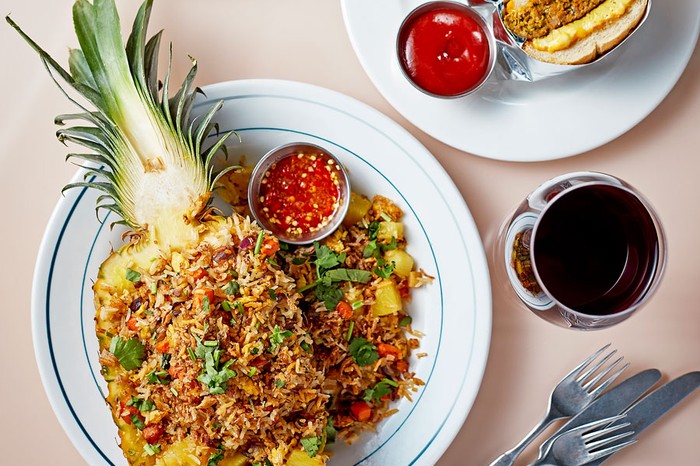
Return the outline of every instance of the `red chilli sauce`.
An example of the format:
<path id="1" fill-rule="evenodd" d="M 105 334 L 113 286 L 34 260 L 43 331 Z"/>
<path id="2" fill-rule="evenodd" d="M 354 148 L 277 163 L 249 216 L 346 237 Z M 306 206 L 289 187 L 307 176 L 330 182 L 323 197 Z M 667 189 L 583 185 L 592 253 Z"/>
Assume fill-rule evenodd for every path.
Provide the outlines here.
<path id="1" fill-rule="evenodd" d="M 481 83 L 489 71 L 490 53 L 488 34 L 480 24 L 466 12 L 449 8 L 440 8 L 427 11 L 407 21 L 402 30 L 399 45 L 399 55 L 405 72 L 416 85 L 429 93 L 442 96 L 455 96 L 470 91 Z"/>
<path id="2" fill-rule="evenodd" d="M 323 153 L 295 153 L 281 159 L 272 165 L 265 173 L 261 182 L 260 197 L 263 213 L 270 222 L 289 235 L 296 236 L 318 230 L 328 224 L 339 206 L 340 192 L 339 182 L 340 168 L 329 156 Z"/>

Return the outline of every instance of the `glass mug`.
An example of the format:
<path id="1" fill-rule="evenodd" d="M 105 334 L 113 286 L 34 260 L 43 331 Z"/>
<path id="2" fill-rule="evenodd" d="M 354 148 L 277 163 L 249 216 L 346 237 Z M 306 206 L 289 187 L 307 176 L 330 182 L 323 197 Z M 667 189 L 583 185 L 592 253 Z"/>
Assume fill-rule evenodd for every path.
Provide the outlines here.
<path id="1" fill-rule="evenodd" d="M 498 280 L 514 291 L 520 303 L 542 318 L 561 326 L 585 330 L 605 328 L 627 319 L 650 298 L 660 282 L 665 266 L 666 241 L 660 221 L 649 203 L 630 185 L 614 176 L 593 172 L 576 172 L 559 176 L 544 183 L 526 197 L 500 229 L 493 248 L 495 268 L 501 272 Z"/>

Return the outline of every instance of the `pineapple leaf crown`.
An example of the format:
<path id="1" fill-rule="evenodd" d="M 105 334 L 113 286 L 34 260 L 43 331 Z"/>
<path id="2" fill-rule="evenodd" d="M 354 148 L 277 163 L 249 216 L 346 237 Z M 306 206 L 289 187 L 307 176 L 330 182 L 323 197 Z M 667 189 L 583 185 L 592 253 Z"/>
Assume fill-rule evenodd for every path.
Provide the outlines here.
<path id="1" fill-rule="evenodd" d="M 39 55 L 52 78 L 67 98 L 80 108 L 81 112 L 59 115 L 55 120 L 58 125 L 73 124 L 57 130 L 57 138 L 64 143 L 71 142 L 89 149 L 89 153 L 69 153 L 66 158 L 78 160 L 78 165 L 86 169 L 84 181 L 69 184 L 64 188 L 89 187 L 104 192 L 97 200 L 97 210 L 106 209 L 119 215 L 124 223 L 136 229 L 157 221 L 156 215 L 165 215 L 155 207 L 144 213 L 140 205 L 160 202 L 144 196 L 144 191 L 166 188 L 164 203 L 181 203 L 172 207 L 185 213 L 189 209 L 196 209 L 197 200 L 206 199 L 205 206 L 210 202 L 210 194 L 219 178 L 234 167 L 214 171 L 213 157 L 220 150 L 225 151 L 225 142 L 235 131 L 220 134 L 214 116 L 224 103 L 219 101 L 197 118 L 190 118 L 196 95 L 203 92 L 198 88 L 192 88 L 197 69 L 197 62 L 191 56 L 192 65 L 183 82 L 174 96 L 169 99 L 172 57 L 172 44 L 169 49 L 167 72 L 162 83 L 158 78 L 158 55 L 163 30 L 145 40 L 153 1 L 146 0 L 139 8 L 126 44 L 122 40 L 120 22 L 114 0 L 77 0 L 73 7 L 73 19 L 80 48 L 70 50 L 68 71 L 62 67 L 8 16 L 6 20 Z M 86 99 L 96 109 L 90 110 L 74 99 L 60 83 L 58 77 Z M 205 141 L 211 136 L 216 136 L 214 143 L 205 148 Z M 175 202 L 172 197 L 182 198 Z"/>

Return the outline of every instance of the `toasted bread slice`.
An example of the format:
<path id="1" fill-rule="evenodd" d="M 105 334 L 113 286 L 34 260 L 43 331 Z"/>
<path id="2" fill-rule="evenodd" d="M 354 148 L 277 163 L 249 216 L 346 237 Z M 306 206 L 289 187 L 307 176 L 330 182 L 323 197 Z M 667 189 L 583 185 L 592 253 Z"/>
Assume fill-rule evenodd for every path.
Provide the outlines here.
<path id="1" fill-rule="evenodd" d="M 537 60 L 549 63 L 567 65 L 582 64 L 590 62 L 600 55 L 604 54 L 624 40 L 641 21 L 646 12 L 648 0 L 634 0 L 621 17 L 608 22 L 585 37 L 577 40 L 570 46 L 560 50 L 550 51 L 540 50 L 533 45 L 533 41 L 527 41 L 523 46 L 523 50 L 529 55 Z"/>

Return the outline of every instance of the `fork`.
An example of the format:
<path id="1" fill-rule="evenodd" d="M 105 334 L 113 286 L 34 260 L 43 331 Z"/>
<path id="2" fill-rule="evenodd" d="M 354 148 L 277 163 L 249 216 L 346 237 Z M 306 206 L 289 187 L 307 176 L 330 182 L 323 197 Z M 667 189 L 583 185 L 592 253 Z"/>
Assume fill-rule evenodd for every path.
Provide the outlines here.
<path id="1" fill-rule="evenodd" d="M 626 414 L 622 414 L 592 422 L 565 432 L 555 438 L 547 455 L 529 466 L 581 466 L 608 456 L 636 442 L 636 438 L 627 439 L 636 433 L 630 428 L 630 422 L 612 425 L 614 422 L 624 418 Z"/>
<path id="2" fill-rule="evenodd" d="M 624 358 L 620 357 L 610 364 L 596 375 L 594 375 L 600 368 L 616 354 L 618 350 L 612 350 L 594 365 L 590 367 L 593 362 L 601 356 L 611 345 L 607 344 L 589 357 L 570 372 L 554 389 L 551 393 L 547 412 L 543 419 L 514 447 L 507 451 L 492 462 L 489 466 L 511 466 L 524 449 L 553 422 L 559 419 L 573 416 L 585 408 L 600 394 L 617 379 L 630 363 L 624 365 L 614 373 L 610 374 L 613 369 L 618 366 Z"/>

